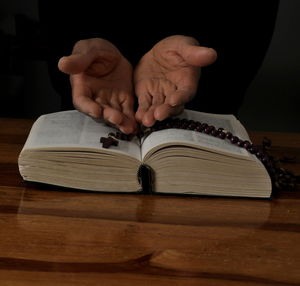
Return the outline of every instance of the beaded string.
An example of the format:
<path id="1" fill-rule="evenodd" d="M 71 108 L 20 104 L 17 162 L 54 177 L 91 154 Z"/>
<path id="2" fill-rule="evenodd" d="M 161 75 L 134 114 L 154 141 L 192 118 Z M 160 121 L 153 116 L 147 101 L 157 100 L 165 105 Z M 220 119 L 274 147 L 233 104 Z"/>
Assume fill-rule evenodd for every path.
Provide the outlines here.
<path id="1" fill-rule="evenodd" d="M 221 139 L 226 140 L 230 143 L 246 150 L 257 157 L 265 167 L 269 174 L 273 185 L 273 190 L 288 190 L 295 189 L 300 182 L 300 177 L 287 170 L 283 169 L 280 165 L 280 161 L 272 156 L 269 155 L 267 151 L 271 144 L 270 140 L 265 140 L 262 142 L 262 146 L 256 145 L 247 140 L 243 140 L 222 128 L 217 128 L 211 125 L 197 121 L 177 118 L 169 118 L 162 121 L 157 121 L 152 127 L 146 128 L 141 128 L 137 135 L 132 135 L 134 134 L 127 135 L 118 131 L 115 133 L 109 133 L 107 138 L 103 137 L 99 138 L 103 148 L 108 148 L 111 146 L 118 146 L 118 140 L 131 141 L 134 136 L 141 138 L 147 136 L 153 132 L 166 129 L 174 128 L 194 131 L 204 133 Z"/>

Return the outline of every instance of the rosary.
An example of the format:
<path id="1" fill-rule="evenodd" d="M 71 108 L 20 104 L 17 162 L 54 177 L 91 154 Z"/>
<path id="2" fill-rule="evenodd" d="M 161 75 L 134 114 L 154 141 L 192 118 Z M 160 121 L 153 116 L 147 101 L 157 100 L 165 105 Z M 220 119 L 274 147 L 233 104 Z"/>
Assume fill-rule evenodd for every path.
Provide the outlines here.
<path id="1" fill-rule="evenodd" d="M 257 157 L 262 163 L 264 165 L 270 176 L 274 190 L 294 190 L 300 182 L 300 176 L 296 175 L 292 172 L 281 167 L 280 164 L 284 160 L 280 160 L 268 154 L 268 151 L 271 146 L 271 141 L 268 139 L 264 139 L 261 146 L 253 144 L 247 140 L 243 140 L 222 128 L 217 128 L 206 123 L 202 123 L 197 121 L 177 118 L 169 118 L 162 121 L 157 121 L 152 127 L 146 128 L 141 128 L 137 134 L 130 134 L 128 135 L 118 131 L 116 133 L 110 132 L 107 137 L 101 137 L 100 142 L 103 148 L 108 148 L 111 146 L 118 146 L 119 140 L 127 141 L 131 141 L 133 137 L 137 136 L 139 138 L 147 136 L 153 132 L 166 129 L 174 128 L 194 131 L 203 133 L 225 140 L 237 146 L 246 150 Z M 286 161 L 292 162 L 292 158 L 285 158 Z"/>

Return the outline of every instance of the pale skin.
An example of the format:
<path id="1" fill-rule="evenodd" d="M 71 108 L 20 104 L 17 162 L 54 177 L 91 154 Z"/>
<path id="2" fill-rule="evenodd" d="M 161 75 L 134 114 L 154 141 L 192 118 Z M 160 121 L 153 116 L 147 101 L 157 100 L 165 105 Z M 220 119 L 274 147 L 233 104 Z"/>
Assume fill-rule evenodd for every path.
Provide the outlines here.
<path id="1" fill-rule="evenodd" d="M 76 43 L 70 56 L 61 58 L 58 64 L 60 70 L 70 75 L 72 89 L 73 105 L 80 111 L 96 119 L 101 118 L 114 125 L 123 132 L 128 134 L 136 131 L 138 123 L 150 127 L 157 121 L 179 113 L 183 110 L 185 104 L 192 99 L 196 92 L 201 71 L 201 67 L 207 66 L 216 60 L 216 53 L 213 49 L 199 46 L 198 42 L 193 38 L 179 35 L 175 35 L 164 39 L 159 42 L 148 52 L 143 56 L 134 70 L 129 62 L 112 43 L 103 39 L 94 39 L 82 40 Z M 138 108 L 135 114 L 133 107 L 135 95 L 138 97 Z"/>

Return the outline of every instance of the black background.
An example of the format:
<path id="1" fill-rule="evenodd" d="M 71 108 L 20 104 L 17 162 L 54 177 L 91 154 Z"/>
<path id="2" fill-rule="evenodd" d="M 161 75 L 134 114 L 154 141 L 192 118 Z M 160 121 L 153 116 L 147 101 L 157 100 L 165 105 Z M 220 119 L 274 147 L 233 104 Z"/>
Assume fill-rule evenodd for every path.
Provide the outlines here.
<path id="1" fill-rule="evenodd" d="M 43 42 L 35 42 L 39 31 L 38 23 L 39 17 L 37 0 L 31 0 L 23 1 L 11 0 L 0 2 L 0 113 L 0 117 L 26 117 L 35 118 L 41 114 L 60 110 L 60 97 L 55 91 L 51 84 L 48 73 L 46 61 L 43 57 Z M 300 126 L 300 36 L 300 0 L 284 0 L 280 2 L 275 29 L 272 40 L 263 64 L 249 88 L 239 114 L 240 119 L 248 129 L 255 130 L 280 131 L 287 131 L 300 132 Z M 22 47 L 23 42 L 31 44 Z"/>

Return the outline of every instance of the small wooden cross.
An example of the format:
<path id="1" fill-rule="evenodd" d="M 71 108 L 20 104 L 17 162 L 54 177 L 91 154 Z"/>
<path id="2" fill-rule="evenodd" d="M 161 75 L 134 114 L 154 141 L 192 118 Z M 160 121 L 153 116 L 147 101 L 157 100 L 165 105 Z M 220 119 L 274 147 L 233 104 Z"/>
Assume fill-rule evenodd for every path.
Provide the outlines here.
<path id="1" fill-rule="evenodd" d="M 100 143 L 102 143 L 102 147 L 105 148 L 109 148 L 111 146 L 118 146 L 118 142 L 119 143 L 117 139 L 116 139 L 111 136 L 107 136 L 109 137 L 101 137 L 100 139 Z"/>

